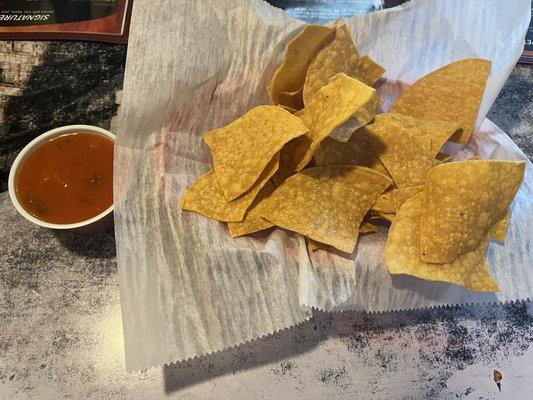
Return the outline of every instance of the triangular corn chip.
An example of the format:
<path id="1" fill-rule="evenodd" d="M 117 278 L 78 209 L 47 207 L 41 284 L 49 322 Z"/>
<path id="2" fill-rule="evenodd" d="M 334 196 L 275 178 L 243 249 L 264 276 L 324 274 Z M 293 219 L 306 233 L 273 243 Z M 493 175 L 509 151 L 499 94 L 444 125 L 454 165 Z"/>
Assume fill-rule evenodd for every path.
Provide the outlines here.
<path id="1" fill-rule="evenodd" d="M 461 255 L 474 250 L 492 226 L 502 218 L 514 197 L 523 179 L 525 163 L 514 161 L 475 160 L 446 163 L 434 168 L 429 172 L 425 191 L 425 206 L 422 213 L 420 233 L 421 257 L 423 261 L 437 263 L 451 262 Z"/>
<path id="2" fill-rule="evenodd" d="M 472 133 L 484 92 L 491 65 L 491 61 L 480 59 L 465 59 L 451 63 L 424 76 L 403 92 L 389 111 L 419 118 L 423 118 L 431 120 L 443 120 L 455 122 L 459 122 L 462 129 L 462 135 L 458 139 L 458 143 L 467 143 Z"/>
<path id="3" fill-rule="evenodd" d="M 301 120 L 280 107 L 274 106 L 257 106 L 239 118 L 223 128 L 216 129 L 205 134 L 204 139 L 211 150 L 213 158 L 215 172 L 222 191 L 227 200 L 233 200 L 247 191 L 252 187 L 268 164 L 287 142 L 308 132 L 307 128 Z"/>
<path id="4" fill-rule="evenodd" d="M 243 220 L 239 222 L 228 222 L 228 227 L 230 236 L 237 237 L 260 231 L 267 229 L 273 226 L 270 222 L 260 217 L 261 209 L 265 199 L 266 199 L 272 194 L 276 187 L 271 181 L 268 181 L 258 194 L 254 201 L 247 212 Z"/>
<path id="5" fill-rule="evenodd" d="M 334 39 L 321 49 L 309 66 L 305 81 L 303 93 L 304 103 L 306 106 L 314 95 L 319 89 L 327 84 L 332 77 L 339 73 L 343 73 L 364 83 L 370 86 L 374 84 L 384 72 L 384 69 L 368 57 L 362 59 L 359 55 L 356 49 L 349 30 L 343 21 L 336 23 Z"/>
<path id="6" fill-rule="evenodd" d="M 384 125 L 380 124 L 372 124 L 365 127 L 370 133 L 369 136 L 375 152 L 378 156 L 398 188 L 402 188 L 423 185 L 426 180 L 427 173 L 434 163 L 433 158 L 416 137 L 411 134 L 408 130 L 403 128 L 395 122 L 390 122 Z"/>
<path id="7" fill-rule="evenodd" d="M 380 103 L 376 98 L 375 90 L 364 84 L 343 74 L 338 74 L 325 86 L 316 93 L 306 107 L 297 114 L 309 129 L 308 133 L 288 143 L 281 152 L 281 166 L 286 169 L 298 171 L 305 167 L 311 159 L 316 149 L 325 138 L 337 127 L 345 122 L 351 117 L 357 116 L 358 112 L 363 109 L 366 117 L 370 115 L 369 105 L 375 105 Z"/>
<path id="8" fill-rule="evenodd" d="M 238 198 L 231 201 L 226 200 L 219 184 L 215 171 L 213 169 L 199 178 L 192 186 L 188 188 L 181 201 L 181 206 L 183 210 L 193 211 L 215 220 L 229 222 L 233 222 L 242 221 L 248 208 L 249 208 L 263 186 L 267 183 L 270 178 L 277 170 L 279 166 L 279 153 L 277 153 L 269 163 L 253 187 L 246 193 Z"/>
<path id="9" fill-rule="evenodd" d="M 390 179 L 372 170 L 363 167 L 343 166 L 334 167 L 319 167 L 307 169 L 290 177 L 266 200 L 261 216 L 277 226 L 297 232 L 314 240 L 334 247 L 342 251 L 351 253 L 355 247 L 361 223 L 365 215 L 377 198 L 391 183 Z"/>
<path id="10" fill-rule="evenodd" d="M 298 35 L 287 44 L 284 59 L 280 67 L 275 72 L 267 89 L 272 102 L 296 110 L 303 108 L 302 90 L 309 65 L 323 46 L 334 37 L 334 28 L 321 25 L 305 25 Z"/>
<path id="11" fill-rule="evenodd" d="M 402 274 L 414 276 L 425 280 L 440 281 L 460 285 L 473 291 L 484 292 L 492 292 L 500 290 L 497 284 L 490 276 L 484 257 L 485 251 L 488 241 L 487 233 L 473 250 L 461 255 L 454 262 L 441 264 L 432 264 L 423 262 L 420 258 L 420 219 L 424 204 L 424 194 L 421 193 L 405 202 L 397 214 L 395 219 L 390 227 L 385 252 L 385 257 L 390 274 Z"/>

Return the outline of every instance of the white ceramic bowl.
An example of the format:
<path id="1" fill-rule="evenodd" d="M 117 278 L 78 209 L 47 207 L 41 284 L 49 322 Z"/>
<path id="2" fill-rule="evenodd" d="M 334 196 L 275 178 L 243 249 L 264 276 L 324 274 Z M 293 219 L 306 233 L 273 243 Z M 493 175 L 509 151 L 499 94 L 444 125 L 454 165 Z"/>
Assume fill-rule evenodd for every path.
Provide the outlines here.
<path id="1" fill-rule="evenodd" d="M 15 178 L 19 167 L 22 161 L 42 144 L 52 138 L 70 133 L 81 132 L 90 133 L 106 137 L 114 142 L 116 136 L 104 129 L 98 127 L 87 125 L 70 125 L 51 130 L 44 133 L 39 136 L 26 145 L 16 158 L 11 168 L 8 183 L 9 194 L 12 202 L 19 213 L 28 220 L 40 226 L 53 229 L 66 230 L 72 230 L 83 233 L 92 233 L 102 231 L 112 226 L 113 222 L 113 205 L 101 213 L 87 220 L 70 224 L 56 224 L 42 221 L 28 213 L 19 202 L 16 195 L 15 186 Z"/>

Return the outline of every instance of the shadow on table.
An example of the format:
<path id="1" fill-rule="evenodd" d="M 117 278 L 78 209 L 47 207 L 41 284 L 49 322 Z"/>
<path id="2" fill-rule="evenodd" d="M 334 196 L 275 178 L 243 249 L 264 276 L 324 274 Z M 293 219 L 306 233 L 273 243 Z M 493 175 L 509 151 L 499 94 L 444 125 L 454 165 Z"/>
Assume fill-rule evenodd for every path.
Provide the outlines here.
<path id="1" fill-rule="evenodd" d="M 475 354 L 470 347 L 473 339 L 467 330 L 459 323 L 468 320 L 480 321 L 490 330 L 503 322 L 512 328 L 498 339 L 497 346 L 504 346 L 511 341 L 526 340 L 528 335 L 533 331 L 533 317 L 528 314 L 528 303 L 524 302 L 514 303 L 445 307 L 430 309 L 370 314 L 365 312 L 356 312 L 326 313 L 315 310 L 313 319 L 297 326 L 233 348 L 210 355 L 183 362 L 165 366 L 163 369 L 165 393 L 171 393 L 213 378 L 270 364 L 282 373 L 292 365 L 288 362 L 282 362 L 289 358 L 310 351 L 329 338 L 338 338 L 351 350 L 364 348 L 376 334 L 386 336 L 416 325 L 417 334 L 422 335 L 433 332 L 439 327 L 443 330 L 447 343 L 445 356 L 449 357 L 448 361 L 456 364 L 460 368 L 473 363 Z M 494 351 L 494 343 L 484 343 L 488 351 Z"/>
<path id="2" fill-rule="evenodd" d="M 292 356 L 309 351 L 327 338 L 327 331 L 318 328 L 316 321 L 311 320 L 297 326 L 239 346 L 210 355 L 179 363 L 167 365 L 163 369 L 165 389 L 166 394 L 215 377 L 253 368 L 266 364 L 274 363 L 282 360 L 287 357 Z"/>
<path id="3" fill-rule="evenodd" d="M 81 234 L 68 231 L 57 230 L 53 231 L 54 234 L 61 244 L 69 251 L 85 258 L 98 259 L 110 259 L 116 257 L 116 252 L 114 230 L 110 229 L 102 233 L 94 234 Z"/>
<path id="4" fill-rule="evenodd" d="M 115 92 L 121 88 L 125 69 L 126 46 L 101 43 L 60 41 L 48 43 L 42 56 L 34 56 L 24 53 L 14 53 L 2 61 L 1 71 L 5 64 L 15 71 L 25 70 L 28 65 L 22 60 L 29 58 L 36 62 L 25 83 L 16 84 L 21 91 L 20 95 L 8 96 L 5 104 L 1 106 L 3 118 L 0 134 L 0 191 L 7 189 L 7 179 L 10 167 L 17 153 L 34 138 L 50 129 L 73 124 L 84 124 L 100 126 L 108 130 L 112 117 L 116 115 L 118 105 L 115 101 Z M 22 71 L 19 76 L 25 76 Z M 11 87 L 11 81 L 6 86 Z"/>

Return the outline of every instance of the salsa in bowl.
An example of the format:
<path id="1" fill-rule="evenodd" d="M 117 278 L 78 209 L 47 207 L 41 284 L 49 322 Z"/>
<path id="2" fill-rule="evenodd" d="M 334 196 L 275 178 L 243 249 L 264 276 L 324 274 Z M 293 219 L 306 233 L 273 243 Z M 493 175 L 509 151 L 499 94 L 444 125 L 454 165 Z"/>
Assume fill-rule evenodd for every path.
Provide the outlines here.
<path id="1" fill-rule="evenodd" d="M 87 230 L 87 228 L 103 228 L 111 225 L 107 222 L 112 221 L 113 203 L 113 163 L 114 135 L 101 128 L 84 125 L 73 125 L 55 129 L 41 135 L 28 144 L 17 157 L 11 169 L 9 179 L 9 191 L 12 202 L 19 212 L 27 219 L 41 226 L 56 229 L 68 229 Z"/>

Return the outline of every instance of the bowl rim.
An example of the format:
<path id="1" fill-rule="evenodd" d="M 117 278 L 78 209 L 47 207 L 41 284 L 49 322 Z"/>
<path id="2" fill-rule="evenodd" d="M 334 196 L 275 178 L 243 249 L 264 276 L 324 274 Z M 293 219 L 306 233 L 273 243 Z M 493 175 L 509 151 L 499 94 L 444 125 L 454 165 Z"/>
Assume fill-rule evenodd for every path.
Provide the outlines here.
<path id="1" fill-rule="evenodd" d="M 114 203 L 108 208 L 99 214 L 86 220 L 74 223 L 64 224 L 49 223 L 41 220 L 33 216 L 24 209 L 18 200 L 15 189 L 15 180 L 16 174 L 23 160 L 43 143 L 51 138 L 70 133 L 79 132 L 96 134 L 100 136 L 104 136 L 115 142 L 115 135 L 108 130 L 95 126 L 80 124 L 59 127 L 45 132 L 35 138 L 24 147 L 19 153 L 15 159 L 11 167 L 8 180 L 8 189 L 10 198 L 12 203 L 19 213 L 28 220 L 40 226 L 48 228 L 61 230 L 74 229 L 88 226 L 96 222 L 101 220 L 114 211 Z"/>

